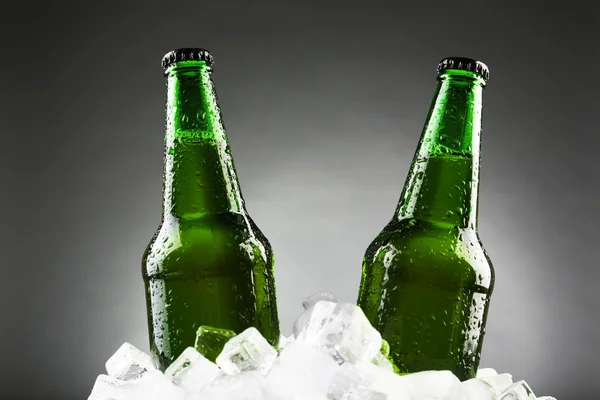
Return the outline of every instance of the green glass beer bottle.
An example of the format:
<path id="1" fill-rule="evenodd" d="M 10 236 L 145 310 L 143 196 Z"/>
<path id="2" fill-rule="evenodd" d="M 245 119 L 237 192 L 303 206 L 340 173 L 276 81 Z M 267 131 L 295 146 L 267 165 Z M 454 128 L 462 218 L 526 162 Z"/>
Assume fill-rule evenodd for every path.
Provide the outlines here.
<path id="1" fill-rule="evenodd" d="M 203 325 L 231 330 L 237 333 L 254 326 L 272 345 L 277 345 L 280 336 L 276 300 L 273 267 L 273 253 L 269 243 L 250 217 L 245 207 L 211 76 L 213 58 L 205 49 L 186 48 L 172 51 L 163 56 L 162 64 L 167 81 L 166 128 L 164 158 L 162 222 L 143 255 L 142 269 L 146 292 L 151 352 L 163 371 L 186 347 L 193 346 L 198 328 Z"/>
<path id="2" fill-rule="evenodd" d="M 480 241 L 477 230 L 482 93 L 490 73 L 484 63 L 470 59 L 454 57 L 442 60 L 438 67 L 438 86 L 407 179 L 393 218 L 368 247 L 364 257 L 358 303 L 372 324 L 389 343 L 391 358 L 401 373 L 411 373 L 426 370 L 450 370 L 462 380 L 474 377 L 478 368 L 489 302 L 494 282 L 493 267 Z"/>

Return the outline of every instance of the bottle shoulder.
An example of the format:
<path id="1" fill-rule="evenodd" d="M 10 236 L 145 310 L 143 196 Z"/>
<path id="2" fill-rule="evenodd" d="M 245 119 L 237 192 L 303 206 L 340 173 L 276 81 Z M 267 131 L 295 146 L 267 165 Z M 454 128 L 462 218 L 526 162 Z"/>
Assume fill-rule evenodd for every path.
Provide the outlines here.
<path id="1" fill-rule="evenodd" d="M 438 225 L 434 223 L 412 219 L 393 220 L 385 227 L 369 246 L 365 254 L 364 261 L 366 267 L 382 268 L 389 272 L 396 271 L 429 271 L 433 273 L 454 270 L 457 274 L 474 277 L 479 285 L 492 288 L 494 280 L 494 270 L 490 259 L 487 254 L 475 229 Z"/>
<path id="2" fill-rule="evenodd" d="M 145 277 L 167 272 L 180 272 L 185 270 L 194 271 L 215 269 L 228 270 L 239 268 L 253 267 L 257 265 L 271 266 L 273 257 L 270 243 L 247 214 L 227 213 L 208 215 L 204 217 L 191 220 L 171 219 L 164 220 L 147 247 L 142 258 L 142 267 Z"/>
<path id="3" fill-rule="evenodd" d="M 453 245 L 466 243 L 472 247 L 483 247 L 477 230 L 472 228 L 457 227 L 453 225 L 433 222 L 412 218 L 407 218 L 390 221 L 375 238 L 372 244 L 379 243 L 411 243 L 415 245 L 421 242 L 428 244 L 447 245 Z"/>

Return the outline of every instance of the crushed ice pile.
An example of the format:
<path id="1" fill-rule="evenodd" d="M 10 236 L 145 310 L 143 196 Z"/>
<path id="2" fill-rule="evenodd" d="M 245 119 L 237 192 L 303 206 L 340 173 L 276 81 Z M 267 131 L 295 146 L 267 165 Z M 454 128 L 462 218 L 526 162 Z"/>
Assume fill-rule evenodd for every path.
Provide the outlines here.
<path id="1" fill-rule="evenodd" d="M 378 332 L 372 327 L 359 307 L 346 303 L 338 303 L 334 296 L 328 293 L 317 293 L 303 302 L 305 310 L 293 325 L 293 335 L 287 338 L 282 337 L 278 348 L 273 348 L 255 328 L 249 328 L 236 336 L 223 334 L 221 340 L 222 351 L 206 358 L 198 349 L 203 351 L 203 337 L 211 344 L 219 342 L 219 330 L 200 330 L 195 347 L 189 347 L 163 373 L 156 368 L 150 356 L 128 343 L 123 344 L 106 363 L 107 375 L 99 375 L 88 400 L 508 400 L 557 400 L 552 397 L 536 397 L 525 381 L 513 382 L 511 374 L 499 374 L 491 368 L 480 369 L 475 378 L 462 382 L 449 371 L 425 371 L 402 376 L 395 374 L 387 355 L 389 348 Z M 208 360 L 215 357 L 215 362 Z"/>

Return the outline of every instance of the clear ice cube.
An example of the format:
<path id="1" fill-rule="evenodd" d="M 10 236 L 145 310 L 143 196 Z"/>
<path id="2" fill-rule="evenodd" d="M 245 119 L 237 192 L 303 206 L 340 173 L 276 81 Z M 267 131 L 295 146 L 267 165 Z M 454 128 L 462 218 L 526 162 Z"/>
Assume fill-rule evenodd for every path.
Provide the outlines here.
<path id="1" fill-rule="evenodd" d="M 210 384 L 221 372 L 218 366 L 206 358 L 192 347 L 187 347 L 182 353 L 165 371 L 165 376 L 170 379 L 173 383 L 189 392 L 199 392 Z"/>
<path id="2" fill-rule="evenodd" d="M 303 306 L 305 310 L 315 305 L 317 302 L 322 301 L 326 301 L 336 303 L 338 302 L 338 299 L 332 294 L 328 292 L 318 292 L 308 297 L 303 300 Z"/>
<path id="3" fill-rule="evenodd" d="M 225 344 L 231 339 L 236 336 L 235 332 L 226 329 L 216 328 L 208 326 L 200 326 L 196 334 L 195 349 L 209 360 L 215 362 L 216 358 L 221 352 Z"/>
<path id="4" fill-rule="evenodd" d="M 529 386 L 525 381 L 521 380 L 513 384 L 509 387 L 499 394 L 498 399 L 501 400 L 537 400 L 533 392 Z"/>
<path id="5" fill-rule="evenodd" d="M 301 332 L 309 322 L 314 309 L 315 305 L 313 304 L 306 309 L 294 322 L 292 328 L 292 332 L 295 339 L 297 339 Z M 330 302 L 326 300 L 322 300 L 318 302 L 323 302 L 329 304 L 329 306 L 332 310 L 336 308 L 337 302 Z"/>
<path id="6" fill-rule="evenodd" d="M 107 372 L 109 376 L 122 380 L 130 380 L 139 379 L 145 372 L 156 369 L 153 363 L 151 356 L 138 349 L 134 346 L 126 342 L 120 347 L 106 363 L 105 366 Z"/>
<path id="7" fill-rule="evenodd" d="M 381 344 L 380 353 L 381 353 L 386 357 L 390 356 L 389 355 L 390 349 L 389 343 L 384 339 L 382 339 Z"/>
<path id="8" fill-rule="evenodd" d="M 259 332 L 256 328 L 252 327 L 247 329 L 237 336 L 229 340 L 225 345 L 221 353 L 216 359 L 216 363 L 225 373 L 233 375 L 245 371 L 257 371 L 264 374 L 268 372 L 278 354 L 276 351 Z"/>
<path id="9" fill-rule="evenodd" d="M 344 362 L 371 361 L 380 351 L 382 341 L 381 336 L 377 330 L 373 328 L 360 307 L 347 303 L 339 304 L 326 301 L 319 301 L 300 316 L 302 323 L 295 340 L 300 343 L 304 343 L 323 348 L 341 363 Z"/>

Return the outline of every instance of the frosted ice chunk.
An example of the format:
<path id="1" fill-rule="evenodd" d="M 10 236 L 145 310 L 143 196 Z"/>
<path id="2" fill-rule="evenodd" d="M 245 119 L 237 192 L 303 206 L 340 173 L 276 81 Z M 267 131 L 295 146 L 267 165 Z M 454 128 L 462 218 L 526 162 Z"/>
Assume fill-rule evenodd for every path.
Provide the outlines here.
<path id="1" fill-rule="evenodd" d="M 301 343 L 292 343 L 281 352 L 277 360 L 268 374 L 266 380 L 274 394 L 283 397 L 287 396 L 291 393 L 308 396 L 317 393 L 325 394 L 333 377 L 340 368 L 339 364 L 327 353 L 320 349 Z"/>
<path id="2" fill-rule="evenodd" d="M 450 371 L 444 370 L 442 371 L 424 371 L 401 376 L 400 378 L 405 384 L 409 386 L 418 399 L 439 400 L 463 400 L 468 398 L 467 393 L 460 380 Z"/>
<path id="3" fill-rule="evenodd" d="M 477 378 L 472 378 L 461 383 L 465 389 L 469 400 L 496 400 L 495 393 L 493 389 L 489 384 L 482 380 Z"/>
<path id="4" fill-rule="evenodd" d="M 308 297 L 303 300 L 303 306 L 305 310 L 315 305 L 317 302 L 322 301 L 326 301 L 336 303 L 338 302 L 338 299 L 332 294 L 328 292 L 318 292 Z"/>
<path id="5" fill-rule="evenodd" d="M 291 335 L 288 337 L 286 337 L 282 335 L 280 335 L 279 343 L 278 344 L 277 348 L 278 352 L 280 352 L 289 345 L 295 342 L 295 339 L 293 335 Z"/>
<path id="6" fill-rule="evenodd" d="M 216 358 L 221 352 L 225 344 L 231 339 L 236 336 L 235 332 L 225 329 L 216 328 L 208 326 L 200 326 L 196 334 L 195 349 L 209 360 L 215 362 Z"/>
<path id="7" fill-rule="evenodd" d="M 504 374 L 499 374 L 494 376 L 484 377 L 479 378 L 485 382 L 489 384 L 493 389 L 496 395 L 500 394 L 501 392 L 513 384 L 512 375 L 507 373 L 502 373 Z"/>
<path id="8" fill-rule="evenodd" d="M 388 395 L 371 389 L 372 381 L 372 377 L 358 369 L 353 365 L 348 363 L 344 363 L 338 372 L 333 378 L 326 396 L 331 400 L 387 400 Z"/>
<path id="9" fill-rule="evenodd" d="M 274 396 L 267 387 L 263 376 L 258 371 L 245 371 L 233 376 L 224 376 L 208 389 L 202 393 L 202 395 L 196 398 L 200 400 L 276 400 Z"/>
<path id="10" fill-rule="evenodd" d="M 161 372 L 157 370 L 153 370 L 143 375 L 138 382 L 134 383 L 135 387 L 132 390 L 132 394 L 135 393 L 135 396 L 126 398 L 126 400 L 140 399 L 149 400 L 183 400 L 186 396 L 185 390 L 176 386 Z"/>
<path id="11" fill-rule="evenodd" d="M 120 393 L 124 393 L 123 386 L 127 385 L 127 381 L 123 381 L 113 377 L 107 375 L 101 374 L 97 378 L 90 394 L 87 400 L 106 400 L 113 399 L 118 397 Z"/>
<path id="12" fill-rule="evenodd" d="M 206 358 L 192 347 L 187 347 L 182 353 L 165 371 L 165 376 L 170 379 L 176 385 L 190 392 L 196 392 L 200 391 L 210 384 L 221 372 L 218 366 Z"/>
<path id="13" fill-rule="evenodd" d="M 149 400 L 182 400 L 186 397 L 186 392 L 172 384 L 160 371 L 156 370 L 145 372 L 139 379 L 126 381 L 121 381 L 112 377 L 104 375 L 99 376 L 89 397 L 88 400 L 136 400 L 140 399 Z"/>
<path id="14" fill-rule="evenodd" d="M 271 367 L 278 353 L 259 332 L 256 328 L 252 327 L 247 329 L 237 336 L 229 340 L 225 345 L 221 353 L 216 359 L 216 364 L 224 371 L 228 374 L 233 375 L 243 371 L 257 371 L 265 374 Z"/>
<path id="15" fill-rule="evenodd" d="M 402 380 L 400 376 L 392 372 L 383 369 L 371 363 L 365 362 L 360 362 L 355 364 L 356 368 L 370 380 L 370 389 L 377 392 L 385 394 L 388 396 L 388 400 L 406 400 L 411 399 L 410 387 L 408 386 L 406 381 Z"/>
<path id="16" fill-rule="evenodd" d="M 320 301 L 304 312 L 300 317 L 303 321 L 303 325 L 296 336 L 296 342 L 309 344 L 324 349 L 340 362 L 371 361 L 380 350 L 382 341 L 381 336 L 377 330 L 372 327 L 360 307 L 347 303 L 340 304 L 326 301 Z"/>
<path id="17" fill-rule="evenodd" d="M 156 369 L 150 356 L 129 343 L 125 342 L 105 364 L 106 370 L 109 376 L 122 380 L 130 380 L 139 379 L 145 372 Z"/>
<path id="18" fill-rule="evenodd" d="M 490 377 L 497 376 L 498 374 L 496 370 L 491 368 L 481 368 L 480 370 L 479 368 L 476 374 L 476 378 L 478 378 L 478 379 Z"/>
<path id="19" fill-rule="evenodd" d="M 300 394 L 292 393 L 294 394 L 289 394 L 285 397 L 284 398 L 280 398 L 277 400 L 283 400 L 281 399 L 288 400 L 329 400 L 329 399 L 326 394 L 318 393 Z"/>
<path id="20" fill-rule="evenodd" d="M 529 386 L 525 381 L 521 380 L 513 384 L 502 392 L 498 397 L 499 400 L 537 400 L 533 392 Z"/>

